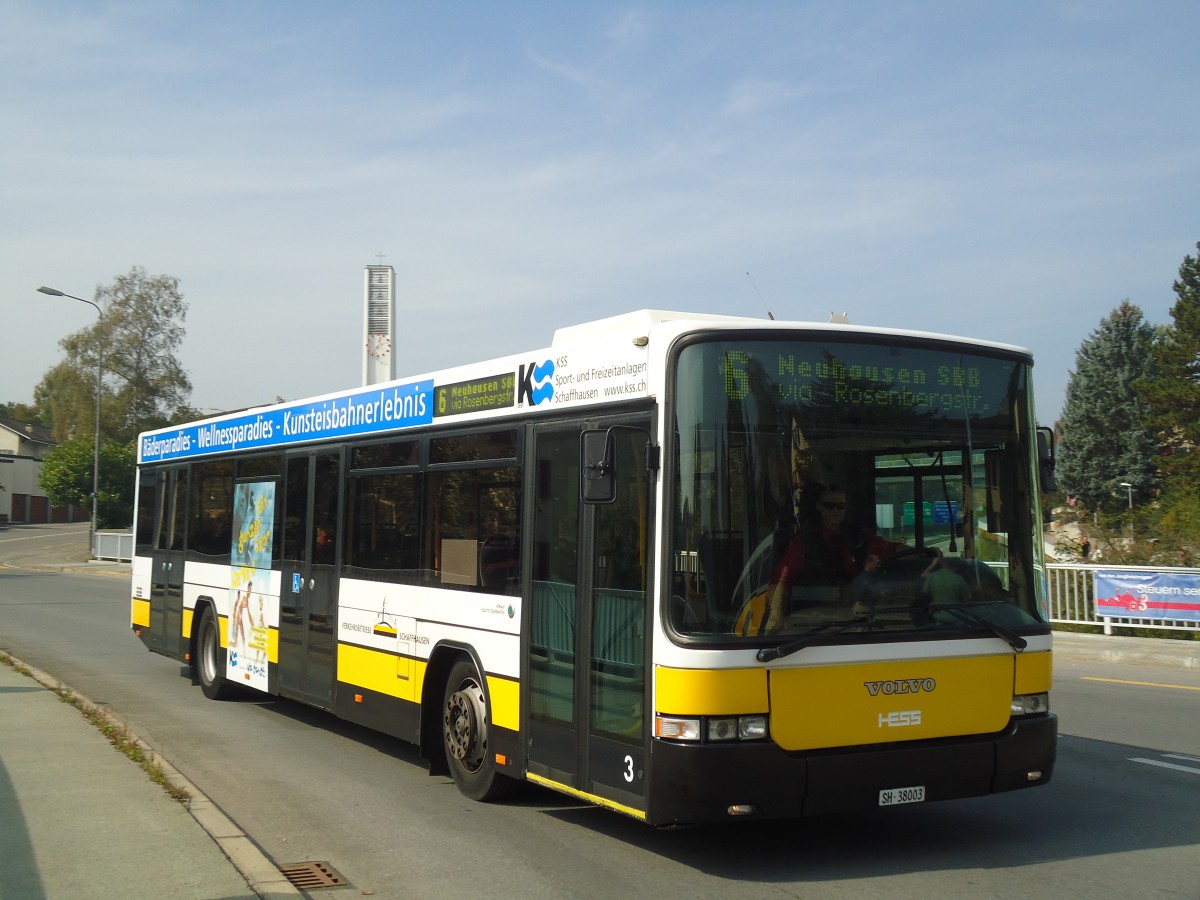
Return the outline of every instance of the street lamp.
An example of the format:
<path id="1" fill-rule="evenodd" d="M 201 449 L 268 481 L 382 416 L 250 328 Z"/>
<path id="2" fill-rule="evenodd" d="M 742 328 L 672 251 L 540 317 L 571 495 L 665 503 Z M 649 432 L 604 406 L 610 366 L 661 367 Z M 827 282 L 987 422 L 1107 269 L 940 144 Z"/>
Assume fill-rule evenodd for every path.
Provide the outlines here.
<path id="1" fill-rule="evenodd" d="M 1128 506 L 1130 513 L 1129 531 L 1130 537 L 1130 542 L 1132 543 L 1134 535 L 1134 529 L 1132 515 L 1132 484 L 1128 482 L 1120 482 L 1119 485 L 1127 489 Z"/>
<path id="2" fill-rule="evenodd" d="M 94 457 L 92 495 L 92 510 L 90 544 L 90 551 L 94 556 L 95 548 L 95 537 L 98 525 L 98 496 L 102 383 L 103 361 L 103 336 L 98 333 L 97 340 L 96 409 L 95 418 Z M 52 296 L 74 299 L 92 306 L 97 310 L 98 322 L 102 330 L 103 318 L 102 308 L 95 301 L 68 294 L 59 290 L 45 286 L 39 286 L 38 292 Z"/>

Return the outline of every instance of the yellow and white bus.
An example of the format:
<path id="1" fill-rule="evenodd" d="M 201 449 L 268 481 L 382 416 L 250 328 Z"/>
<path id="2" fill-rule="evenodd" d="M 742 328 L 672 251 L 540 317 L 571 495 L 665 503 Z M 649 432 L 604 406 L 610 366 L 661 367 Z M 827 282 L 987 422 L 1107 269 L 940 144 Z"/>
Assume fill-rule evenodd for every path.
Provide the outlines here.
<path id="1" fill-rule="evenodd" d="M 1052 479 L 1053 441 L 1034 422 L 1029 352 L 1012 346 L 919 332 L 644 310 L 558 330 L 548 349 L 304 400 L 237 412 L 141 435 L 131 626 L 149 649 L 189 663 L 195 682 L 214 700 L 236 686 L 299 700 L 418 745 L 434 774 L 448 774 L 470 798 L 491 799 L 525 779 L 658 825 L 805 814 L 983 795 L 1047 783 L 1055 760 L 1057 724 L 1049 710 L 1051 632 L 1047 617 L 1038 495 Z"/>

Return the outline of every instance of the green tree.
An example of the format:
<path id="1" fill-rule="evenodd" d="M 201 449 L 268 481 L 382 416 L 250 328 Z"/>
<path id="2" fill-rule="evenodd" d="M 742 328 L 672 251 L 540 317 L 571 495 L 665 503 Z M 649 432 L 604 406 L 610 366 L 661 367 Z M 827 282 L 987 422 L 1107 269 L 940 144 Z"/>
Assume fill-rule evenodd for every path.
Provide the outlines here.
<path id="1" fill-rule="evenodd" d="M 5 402 L 0 404 L 0 417 L 12 419 L 19 421 L 42 424 L 42 420 L 38 408 L 21 402 Z"/>
<path id="2" fill-rule="evenodd" d="M 1150 497 L 1160 483 L 1155 463 L 1160 447 L 1156 432 L 1145 424 L 1147 410 L 1143 401 L 1135 394 L 1133 385 L 1140 379 L 1156 374 L 1151 348 L 1157 331 L 1144 320 L 1141 310 L 1126 300 L 1099 324 L 1076 353 L 1076 366 L 1068 382 L 1066 400 L 1059 426 L 1063 446 L 1057 469 L 1060 489 L 1079 498 L 1087 507 L 1117 510 L 1127 505 L 1129 495 L 1120 482 L 1133 484 L 1133 497 Z"/>
<path id="3" fill-rule="evenodd" d="M 1159 458 L 1160 467 L 1166 476 L 1182 476 L 1184 482 L 1176 486 L 1193 492 L 1200 485 L 1200 251 L 1196 257 L 1186 255 L 1173 286 L 1177 299 L 1170 312 L 1173 323 L 1164 327 L 1153 348 L 1157 370 L 1138 382 L 1137 387 L 1148 408 L 1148 424 L 1159 432 L 1161 441 L 1168 452 Z"/>
<path id="4" fill-rule="evenodd" d="M 40 476 L 40 485 L 53 505 L 73 504 L 90 511 L 94 471 L 94 438 L 74 438 L 60 444 L 46 454 Z M 123 444 L 109 442 L 101 444 L 97 504 L 98 528 L 125 528 L 133 522 L 135 456 L 133 443 Z"/>
<path id="5" fill-rule="evenodd" d="M 177 359 L 177 351 L 185 335 L 186 303 L 175 278 L 164 275 L 149 277 L 143 268 L 134 266 L 127 275 L 118 275 L 110 286 L 97 286 L 95 300 L 102 310 L 102 317 L 93 325 L 65 337 L 60 343 L 68 358 L 49 370 L 35 389 L 35 402 L 49 420 L 57 441 L 94 434 L 96 414 L 96 366 L 102 355 L 104 378 L 100 418 L 102 439 L 123 443 L 134 440 L 140 431 L 161 427 L 192 415 L 187 402 L 192 385 Z"/>
<path id="6" fill-rule="evenodd" d="M 46 372 L 34 390 L 35 405 L 52 431 L 53 438 L 60 443 L 79 437 L 94 436 L 96 421 L 96 396 L 97 384 L 94 358 L 90 365 L 83 359 L 68 359 L 57 364 Z M 106 433 L 103 412 L 101 418 L 101 436 Z"/>

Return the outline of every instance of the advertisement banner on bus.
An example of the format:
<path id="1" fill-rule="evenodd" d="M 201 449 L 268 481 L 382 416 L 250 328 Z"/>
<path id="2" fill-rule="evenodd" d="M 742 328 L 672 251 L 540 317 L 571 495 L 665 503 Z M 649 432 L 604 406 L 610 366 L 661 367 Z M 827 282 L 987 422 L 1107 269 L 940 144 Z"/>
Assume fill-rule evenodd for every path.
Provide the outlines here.
<path id="1" fill-rule="evenodd" d="M 1151 620 L 1200 621 L 1200 575 L 1180 572 L 1128 571 L 1098 570 L 1093 573 L 1096 617 L 1100 620 L 1113 617 Z"/>
<path id="2" fill-rule="evenodd" d="M 312 441 L 374 433 L 429 424 L 433 417 L 433 380 L 426 380 L 407 384 L 378 387 L 346 395 L 267 408 L 207 422 L 166 429 L 143 435 L 138 446 L 139 464 L 185 459 L 223 452 L 287 446 Z"/>
<path id="3" fill-rule="evenodd" d="M 234 490 L 231 586 L 227 641 L 227 676 L 230 680 L 264 691 L 268 691 L 268 669 L 271 627 L 278 627 L 278 593 L 270 591 L 274 535 L 275 482 L 239 483 Z"/>

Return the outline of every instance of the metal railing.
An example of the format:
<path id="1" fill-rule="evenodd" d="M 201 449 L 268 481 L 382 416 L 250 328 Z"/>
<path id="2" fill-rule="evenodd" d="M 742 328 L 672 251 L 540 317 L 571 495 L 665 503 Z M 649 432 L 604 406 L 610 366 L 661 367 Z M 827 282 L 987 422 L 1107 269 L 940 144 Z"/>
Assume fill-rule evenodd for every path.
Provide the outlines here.
<path id="1" fill-rule="evenodd" d="M 1098 570 L 1113 571 L 1174 573 L 1198 575 L 1200 570 L 1194 568 L 1099 565 L 1064 563 L 1050 563 L 1046 568 L 1051 623 L 1095 625 L 1103 625 L 1104 634 L 1112 635 L 1116 628 L 1200 631 L 1200 622 L 1108 616 L 1097 617 L 1095 613 L 1094 582 L 1093 573 Z"/>
<path id="2" fill-rule="evenodd" d="M 127 562 L 132 561 L 134 545 L 134 536 L 131 530 L 122 531 L 97 531 L 93 536 L 92 557 L 95 559 Z"/>

